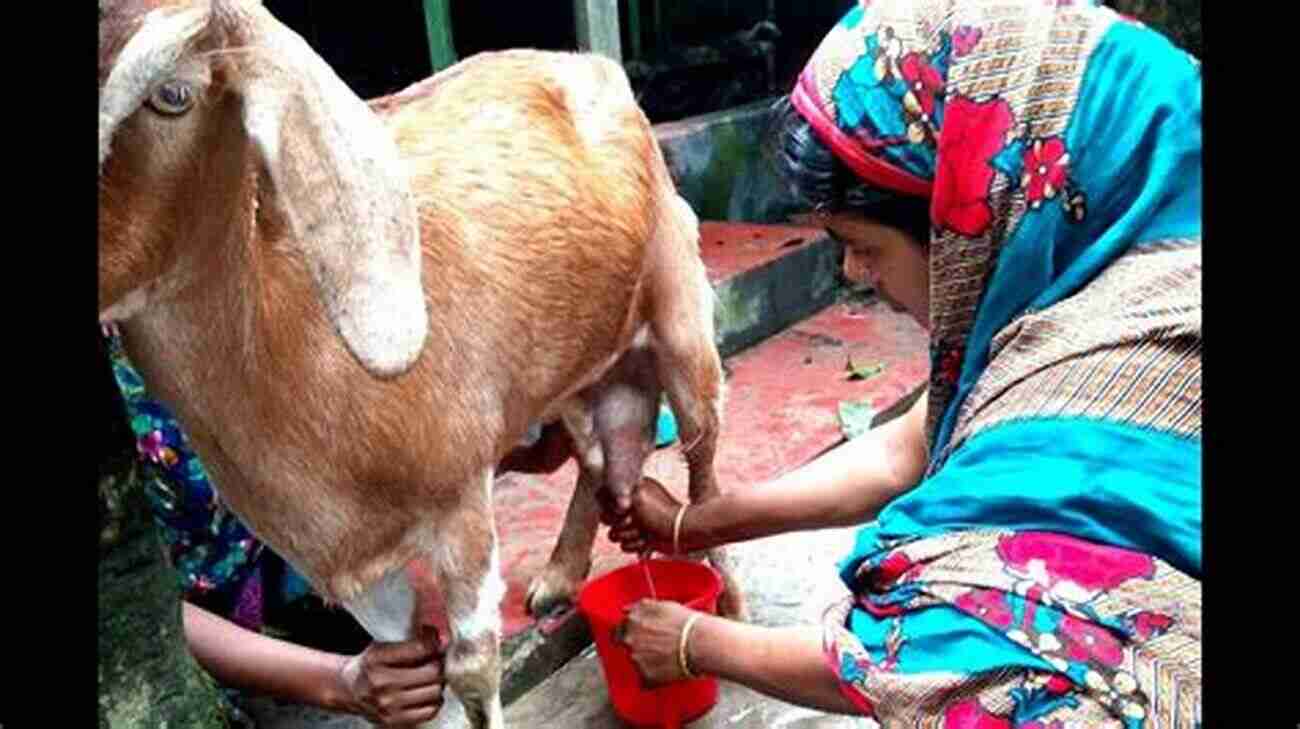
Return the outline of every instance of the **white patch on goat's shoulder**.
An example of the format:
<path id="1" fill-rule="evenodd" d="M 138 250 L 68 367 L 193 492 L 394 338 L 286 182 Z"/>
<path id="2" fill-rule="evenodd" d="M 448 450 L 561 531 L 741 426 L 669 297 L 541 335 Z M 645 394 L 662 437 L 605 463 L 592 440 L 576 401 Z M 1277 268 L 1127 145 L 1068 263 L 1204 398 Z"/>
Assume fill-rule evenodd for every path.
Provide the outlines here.
<path id="1" fill-rule="evenodd" d="M 129 292 L 112 305 L 100 312 L 99 319 L 100 324 L 120 322 L 127 320 L 144 310 L 149 302 L 148 287 L 140 287 Z"/>
<path id="2" fill-rule="evenodd" d="M 428 317 L 418 262 L 413 265 L 388 267 L 381 263 L 372 264 L 366 286 L 354 286 L 343 293 L 337 306 L 341 314 L 337 316 L 339 330 L 356 355 L 371 372 L 381 376 L 390 376 L 404 373 L 415 363 L 423 349 L 428 330 Z M 418 243 L 409 249 L 419 251 Z"/>

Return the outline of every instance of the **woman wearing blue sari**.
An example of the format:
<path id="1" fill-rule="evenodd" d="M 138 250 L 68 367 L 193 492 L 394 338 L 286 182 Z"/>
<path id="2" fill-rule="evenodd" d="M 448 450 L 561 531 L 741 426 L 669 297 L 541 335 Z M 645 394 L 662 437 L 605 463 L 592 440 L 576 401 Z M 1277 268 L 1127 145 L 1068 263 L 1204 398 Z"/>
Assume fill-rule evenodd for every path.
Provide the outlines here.
<path id="1" fill-rule="evenodd" d="M 931 375 L 928 390 L 909 413 L 774 481 L 686 508 L 651 480 L 639 490 L 630 515 L 607 514 L 612 536 L 628 551 L 684 552 L 799 529 L 863 524 L 839 572 L 852 594 L 817 629 L 746 626 L 669 603 L 645 601 L 632 608 L 622 632 L 646 681 L 655 683 L 707 672 L 800 704 L 874 716 L 884 725 L 956 728 L 1196 727 L 1200 716 L 1201 494 L 1201 92 L 1199 63 L 1158 34 L 1093 3 L 1064 0 L 861 0 L 827 36 L 778 112 L 781 162 L 793 189 L 846 246 L 848 269 L 866 271 L 882 295 L 904 307 L 930 332 Z"/>

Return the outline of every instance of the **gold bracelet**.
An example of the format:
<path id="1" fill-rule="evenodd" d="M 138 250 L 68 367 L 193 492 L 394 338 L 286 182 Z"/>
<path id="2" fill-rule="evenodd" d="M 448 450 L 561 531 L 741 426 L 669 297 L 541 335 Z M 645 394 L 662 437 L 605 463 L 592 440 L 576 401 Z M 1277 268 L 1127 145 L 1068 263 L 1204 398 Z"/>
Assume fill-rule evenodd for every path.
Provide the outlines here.
<path id="1" fill-rule="evenodd" d="M 672 547 L 674 555 L 679 554 L 680 550 L 679 542 L 681 526 L 683 522 L 689 503 L 683 503 L 678 511 L 674 522 Z"/>
<path id="2" fill-rule="evenodd" d="M 690 669 L 687 653 L 687 648 L 689 636 L 697 620 L 705 614 L 698 612 L 694 612 L 688 619 L 680 635 L 678 656 L 679 668 L 686 679 L 694 679 L 698 677 Z"/>

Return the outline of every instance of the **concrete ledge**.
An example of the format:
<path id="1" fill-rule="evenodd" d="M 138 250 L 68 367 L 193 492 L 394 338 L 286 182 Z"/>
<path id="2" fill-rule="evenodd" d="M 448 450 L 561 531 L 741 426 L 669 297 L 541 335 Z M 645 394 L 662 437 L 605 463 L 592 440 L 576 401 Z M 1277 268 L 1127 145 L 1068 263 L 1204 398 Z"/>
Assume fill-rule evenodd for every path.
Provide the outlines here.
<path id="1" fill-rule="evenodd" d="M 842 248 L 827 237 L 823 236 L 803 244 L 769 262 L 723 281 L 715 287 L 718 303 L 715 312 L 716 341 L 722 356 L 726 357 L 759 343 L 768 337 L 818 312 L 836 300 L 842 287 L 840 270 L 843 258 Z"/>
<path id="2" fill-rule="evenodd" d="M 723 357 L 730 356 L 814 314 L 835 301 L 847 283 L 842 276 L 843 249 L 841 245 L 827 237 L 822 229 L 803 226 L 705 221 L 700 224 L 701 254 L 716 295 L 715 315 L 716 343 Z"/>
<path id="3" fill-rule="evenodd" d="M 731 109 L 654 126 L 656 134 L 679 192 L 692 206 L 701 219 L 781 223 L 798 210 L 764 151 L 772 103 L 771 99 Z"/>
<path id="4" fill-rule="evenodd" d="M 546 627 L 534 626 L 525 632 L 507 640 L 502 647 L 504 665 L 501 688 L 503 705 L 509 705 L 545 680 L 593 643 L 588 623 L 574 610 L 558 620 L 554 625 Z"/>

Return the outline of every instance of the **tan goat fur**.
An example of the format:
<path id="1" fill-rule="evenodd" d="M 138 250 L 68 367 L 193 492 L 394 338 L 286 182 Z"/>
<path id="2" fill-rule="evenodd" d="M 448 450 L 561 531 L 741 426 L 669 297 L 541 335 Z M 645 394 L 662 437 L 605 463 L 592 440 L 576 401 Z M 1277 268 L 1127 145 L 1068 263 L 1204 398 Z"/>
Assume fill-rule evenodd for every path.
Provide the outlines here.
<path id="1" fill-rule="evenodd" d="M 712 462 L 721 409 L 721 368 L 713 343 L 712 296 L 699 256 L 697 221 L 675 190 L 654 136 L 618 64 L 592 55 L 515 51 L 478 55 L 399 94 L 361 105 L 304 43 L 254 2 L 101 1 L 99 302 L 101 319 L 119 321 L 128 352 L 154 396 L 174 409 L 223 498 L 257 535 L 304 574 L 322 594 L 353 609 L 387 590 L 427 594 L 425 581 L 392 577 L 415 564 L 438 581 L 454 621 L 448 675 L 476 725 L 499 726 L 499 627 L 490 618 L 497 544 L 488 486 L 494 467 L 536 422 L 564 421 L 583 472 L 555 555 L 529 595 L 535 610 L 569 598 L 587 572 L 596 525 L 594 490 L 604 486 L 626 503 L 649 449 L 659 388 L 666 391 L 681 422 L 694 500 L 716 494 Z M 194 107 L 181 114 L 159 114 L 150 94 L 179 80 L 195 92 Z M 724 556 L 712 555 L 724 571 L 733 612 L 742 608 Z M 464 628 L 472 612 L 487 637 Z"/>

